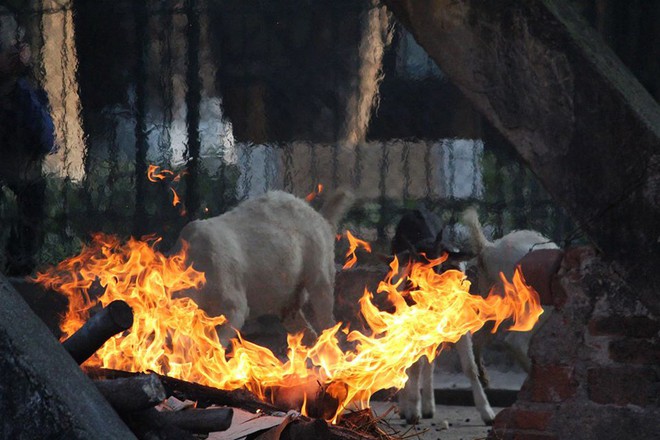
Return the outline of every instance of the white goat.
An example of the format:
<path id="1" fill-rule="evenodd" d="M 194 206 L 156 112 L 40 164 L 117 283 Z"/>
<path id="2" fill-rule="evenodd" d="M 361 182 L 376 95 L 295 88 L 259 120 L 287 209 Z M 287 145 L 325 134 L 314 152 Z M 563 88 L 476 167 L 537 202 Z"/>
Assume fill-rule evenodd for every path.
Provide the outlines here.
<path id="1" fill-rule="evenodd" d="M 526 255 L 533 251 L 543 249 L 559 249 L 559 247 L 548 238 L 533 230 L 518 230 L 511 232 L 492 242 L 485 237 L 477 212 L 474 208 L 468 208 L 463 214 L 462 219 L 470 233 L 470 239 L 473 249 L 476 254 L 477 284 L 480 293 L 487 294 L 493 287 L 496 291 L 502 287 L 500 272 L 511 282 L 515 268 Z M 527 352 L 529 341 L 533 332 L 507 332 L 502 342 L 520 365 L 528 372 L 531 367 Z M 481 357 L 481 347 L 484 343 L 476 343 L 477 359 L 481 367 L 481 375 L 487 380 Z M 548 313 L 544 313 L 542 319 L 547 319 Z M 535 328 L 539 328 L 540 322 Z"/>
<path id="2" fill-rule="evenodd" d="M 449 258 L 442 266 L 442 270 L 455 269 L 465 272 L 464 256 L 455 252 L 442 242 L 442 229 L 436 235 L 432 231 L 436 222 L 431 218 L 431 213 L 420 210 L 415 210 L 404 215 L 397 226 L 391 251 L 401 259 L 402 254 L 404 259 L 415 259 L 419 253 L 424 253 L 429 258 L 437 258 L 444 252 L 449 253 Z M 426 418 L 433 418 L 435 414 L 435 401 L 433 379 L 434 362 L 429 362 L 427 357 L 423 357 L 407 370 L 408 379 L 403 389 L 398 392 L 399 415 L 409 423 L 417 423 L 421 417 Z M 493 422 L 495 414 L 489 403 L 479 377 L 478 369 L 474 356 L 471 333 L 466 333 L 455 344 L 463 372 L 470 382 L 475 405 L 483 421 L 489 425 Z M 400 262 L 405 265 L 405 260 Z"/>
<path id="3" fill-rule="evenodd" d="M 335 268 L 334 257 L 335 235 L 337 225 L 354 200 L 352 194 L 344 190 L 338 190 L 329 195 L 319 213 L 305 201 L 285 192 L 273 191 L 246 201 L 225 214 L 209 219 L 193 221 L 182 229 L 179 240 L 189 244 L 188 257 L 194 268 L 205 273 L 207 283 L 199 290 L 192 290 L 185 293 L 208 313 L 215 316 L 224 314 L 232 328 L 240 329 L 247 319 L 255 319 L 264 315 L 277 315 L 289 333 L 305 331 L 307 337 L 316 337 L 317 333 L 335 324 L 333 313 Z M 220 339 L 225 345 L 234 331 L 225 324 L 220 330 Z"/>

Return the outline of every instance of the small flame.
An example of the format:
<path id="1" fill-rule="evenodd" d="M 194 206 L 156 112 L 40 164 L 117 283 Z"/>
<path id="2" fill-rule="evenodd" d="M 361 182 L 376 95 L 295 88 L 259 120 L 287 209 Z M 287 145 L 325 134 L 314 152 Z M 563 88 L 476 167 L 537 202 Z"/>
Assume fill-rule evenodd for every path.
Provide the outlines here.
<path id="1" fill-rule="evenodd" d="M 172 188 L 170 188 L 170 189 L 173 194 L 173 206 L 176 206 L 181 203 L 180 199 L 176 191 Z"/>
<path id="2" fill-rule="evenodd" d="M 358 247 L 362 247 L 366 252 L 371 252 L 371 247 L 369 243 L 363 240 L 357 238 L 352 235 L 350 231 L 346 231 L 346 236 L 349 242 L 349 249 L 346 254 L 346 261 L 342 269 L 347 269 L 353 267 L 357 261 L 357 257 L 355 253 Z"/>
<path id="3" fill-rule="evenodd" d="M 166 169 L 158 170 L 160 167 L 156 165 L 148 165 L 147 176 L 148 180 L 152 182 L 156 182 L 161 181 L 167 179 L 171 179 L 172 182 L 176 183 L 180 182 L 182 176 L 186 174 L 185 170 L 177 174 L 170 170 Z M 180 214 L 185 217 L 186 213 L 185 207 L 182 203 L 180 198 L 176 190 L 171 186 L 169 188 L 173 195 L 172 206 L 176 207 L 177 205 L 181 205 L 181 209 Z"/>
<path id="4" fill-rule="evenodd" d="M 161 167 L 154 165 L 149 165 L 147 172 L 147 177 L 149 181 L 153 182 L 157 182 L 165 179 L 174 175 L 175 174 L 173 171 L 165 169 L 159 172 L 157 170 Z"/>
<path id="5" fill-rule="evenodd" d="M 309 193 L 305 198 L 305 199 L 307 202 L 311 202 L 313 200 L 321 193 L 323 189 L 323 185 L 319 183 L 317 186 L 317 189 Z"/>
<path id="6" fill-rule="evenodd" d="M 446 342 L 456 342 L 464 333 L 478 331 L 486 321 L 493 320 L 496 326 L 512 317 L 514 330 L 529 330 L 542 312 L 538 294 L 526 286 L 519 270 L 515 272 L 512 284 L 503 278 L 504 288 L 501 297 L 492 293 L 486 298 L 468 293 L 470 284 L 463 273 L 451 270 L 438 274 L 434 269 L 443 259 L 409 265 L 408 280 L 401 279 L 397 260 L 392 261 L 390 274 L 378 285 L 377 294 L 385 294 L 394 307 L 394 313 L 379 310 L 372 301 L 374 295 L 366 290 L 360 301 L 361 312 L 368 326 L 368 332 L 350 331 L 340 323 L 322 332 L 312 347 L 303 346 L 302 335 L 288 335 L 288 360 L 281 361 L 268 349 L 244 340 L 239 333 L 231 340 L 232 352 L 228 355 L 219 340 L 215 327 L 226 322 L 224 317 L 209 317 L 188 297 L 176 297 L 188 289 L 199 288 L 205 280 L 204 275 L 186 264 L 187 247 L 168 257 L 155 250 L 158 239 L 142 241 L 131 239 L 123 245 L 116 237 L 97 234 L 78 256 L 70 258 L 38 275 L 36 281 L 67 296 L 70 306 L 61 326 L 66 338 L 85 322 L 92 307 L 119 299 L 126 301 L 134 311 L 134 324 L 130 332 L 111 338 L 86 364 L 130 371 L 153 371 L 181 379 L 228 390 L 246 388 L 262 398 L 280 402 L 293 392 L 291 406 L 308 408 L 320 387 L 323 395 L 332 397 L 337 406 L 323 417 L 333 422 L 348 405 L 366 408 L 372 394 L 380 389 L 403 387 L 407 378 L 405 371 L 423 355 L 433 360 L 440 345 Z M 341 348 L 336 335 L 341 330 L 354 348 L 346 351 Z M 98 299 L 90 297 L 89 290 L 96 281 L 106 290 Z M 403 293 L 399 291 L 404 282 L 410 289 Z M 405 301 L 407 295 L 415 301 L 413 305 Z"/>

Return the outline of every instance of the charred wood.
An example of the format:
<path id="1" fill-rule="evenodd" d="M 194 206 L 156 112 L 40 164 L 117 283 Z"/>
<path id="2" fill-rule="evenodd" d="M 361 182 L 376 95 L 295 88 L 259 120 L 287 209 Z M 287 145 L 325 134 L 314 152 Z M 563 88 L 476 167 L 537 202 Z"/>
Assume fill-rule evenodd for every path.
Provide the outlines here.
<path id="1" fill-rule="evenodd" d="M 289 425 L 282 433 L 281 440 L 300 440 L 313 439 L 336 440 L 370 440 L 376 438 L 369 435 L 365 435 L 356 431 L 337 426 L 330 426 L 322 419 L 309 419 L 306 421 L 298 421 Z"/>
<path id="2" fill-rule="evenodd" d="M 263 412 L 270 413 L 283 411 L 283 409 L 270 404 L 263 401 L 249 391 L 240 389 L 228 391 L 198 384 L 153 373 L 153 375 L 157 376 L 164 388 L 167 396 L 173 396 L 183 401 L 190 400 L 197 402 L 197 407 L 201 408 L 205 408 L 212 405 L 227 406 L 243 409 L 252 412 Z M 94 368 L 87 368 L 86 373 L 89 377 L 96 380 L 103 379 L 125 378 L 137 376 L 140 373 L 135 373 L 117 370 Z"/>
<path id="3" fill-rule="evenodd" d="M 96 387 L 116 411 L 120 413 L 125 413 L 139 411 L 151 408 L 160 403 L 167 397 L 165 390 L 158 376 L 154 374 L 140 375 L 134 377 L 102 380 L 94 381 Z"/>
<path id="4" fill-rule="evenodd" d="M 118 333 L 129 329 L 133 323 L 133 312 L 129 305 L 123 301 L 118 300 L 112 302 L 92 317 L 75 333 L 62 343 L 63 346 L 78 364 L 81 364 L 90 357 L 111 337 Z"/>
<path id="5" fill-rule="evenodd" d="M 190 409 L 181 411 L 160 411 L 153 408 L 134 414 L 128 418 L 130 425 L 138 424 L 144 427 L 149 427 L 153 431 L 160 431 L 164 428 L 168 429 L 173 427 L 183 431 L 194 433 L 205 434 L 210 432 L 225 431 L 231 424 L 233 413 L 233 408 L 227 408 Z"/>

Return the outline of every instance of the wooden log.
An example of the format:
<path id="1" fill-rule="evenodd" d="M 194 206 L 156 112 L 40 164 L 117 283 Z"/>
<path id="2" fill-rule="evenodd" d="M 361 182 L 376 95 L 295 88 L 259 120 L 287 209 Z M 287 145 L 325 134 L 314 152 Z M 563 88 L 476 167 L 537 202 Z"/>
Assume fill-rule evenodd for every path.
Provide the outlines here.
<path id="1" fill-rule="evenodd" d="M 106 307 L 93 316 L 75 333 L 62 343 L 63 346 L 78 364 L 81 364 L 90 357 L 111 337 L 118 333 L 129 329 L 133 323 L 133 312 L 129 305 L 123 301 L 118 300 L 112 302 Z"/>
<path id="2" fill-rule="evenodd" d="M 158 376 L 154 374 L 149 374 L 126 378 L 99 380 L 94 382 L 97 388 L 106 399 L 112 406 L 116 410 L 120 413 L 124 413 L 144 410 L 155 406 L 163 401 L 167 396 L 164 388 Z"/>
<path id="3" fill-rule="evenodd" d="M 137 424 L 151 428 L 151 430 L 161 430 L 164 428 L 173 427 L 185 431 L 200 434 L 206 434 L 210 432 L 223 431 L 230 427 L 233 415 L 233 408 L 225 408 L 191 409 L 180 411 L 159 411 L 153 408 L 134 414 L 130 416 L 130 425 L 136 425 Z"/>
<path id="4" fill-rule="evenodd" d="M 212 405 L 225 406 L 229 406 L 243 409 L 247 411 L 254 412 L 261 411 L 267 413 L 278 412 L 282 412 L 283 408 L 277 407 L 261 400 L 256 396 L 248 391 L 240 389 L 228 391 L 168 377 L 163 375 L 157 375 L 165 390 L 167 396 L 173 396 L 183 401 L 187 399 L 197 402 L 197 407 L 205 408 Z M 129 377 L 133 377 L 139 374 L 118 370 L 105 369 L 97 368 L 87 368 L 85 371 L 88 376 L 93 379 L 102 379 Z"/>

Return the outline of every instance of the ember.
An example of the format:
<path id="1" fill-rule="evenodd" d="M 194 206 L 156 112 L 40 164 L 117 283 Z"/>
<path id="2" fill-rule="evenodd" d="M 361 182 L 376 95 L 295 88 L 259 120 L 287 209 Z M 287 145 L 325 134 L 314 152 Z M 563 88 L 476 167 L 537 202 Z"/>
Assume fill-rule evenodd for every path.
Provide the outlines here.
<path id="1" fill-rule="evenodd" d="M 302 335 L 288 335 L 288 359 L 282 362 L 268 349 L 244 340 L 238 332 L 229 355 L 219 341 L 215 327 L 225 322 L 224 316 L 209 317 L 190 298 L 177 298 L 175 293 L 204 283 L 204 275 L 186 264 L 186 246 L 169 258 L 154 249 L 159 240 L 120 242 L 117 238 L 99 234 L 78 256 L 68 259 L 38 275 L 36 281 L 64 294 L 69 298 L 69 310 L 61 327 L 67 338 L 86 320 L 90 308 L 98 302 L 105 305 L 115 300 L 126 301 L 134 311 L 134 324 L 130 333 L 112 338 L 85 364 L 137 372 L 151 370 L 161 374 L 223 389 L 246 388 L 262 398 L 283 399 L 282 389 L 298 392 L 290 405 L 306 408 L 315 395 L 327 395 L 337 402 L 330 413 L 320 412 L 326 420 L 334 421 L 345 408 L 366 408 L 374 391 L 391 387 L 402 388 L 406 380 L 405 370 L 423 355 L 433 359 L 442 342 L 455 342 L 466 332 L 479 330 L 486 321 L 494 320 L 496 328 L 506 319 L 513 318 L 513 330 L 530 330 L 542 312 L 537 293 L 526 287 L 519 271 L 515 273 L 512 284 L 505 280 L 504 296 L 490 295 L 485 298 L 469 294 L 469 284 L 461 272 L 449 270 L 439 275 L 432 269 L 443 261 L 444 257 L 426 264 L 414 263 L 409 270 L 410 295 L 416 304 L 408 305 L 398 289 L 405 280 L 392 281 L 398 270 L 398 261 L 393 261 L 390 273 L 378 288 L 379 294 L 385 294 L 394 306 L 394 313 L 382 312 L 372 302 L 373 294 L 366 290 L 360 301 L 361 311 L 370 329 L 367 334 L 342 328 L 340 323 L 322 333 L 315 345 L 308 347 L 302 344 Z M 96 279 L 106 290 L 98 299 L 90 298 L 88 291 Z M 339 330 L 347 334 L 346 339 L 355 345 L 352 351 L 342 351 L 337 336 Z"/>

